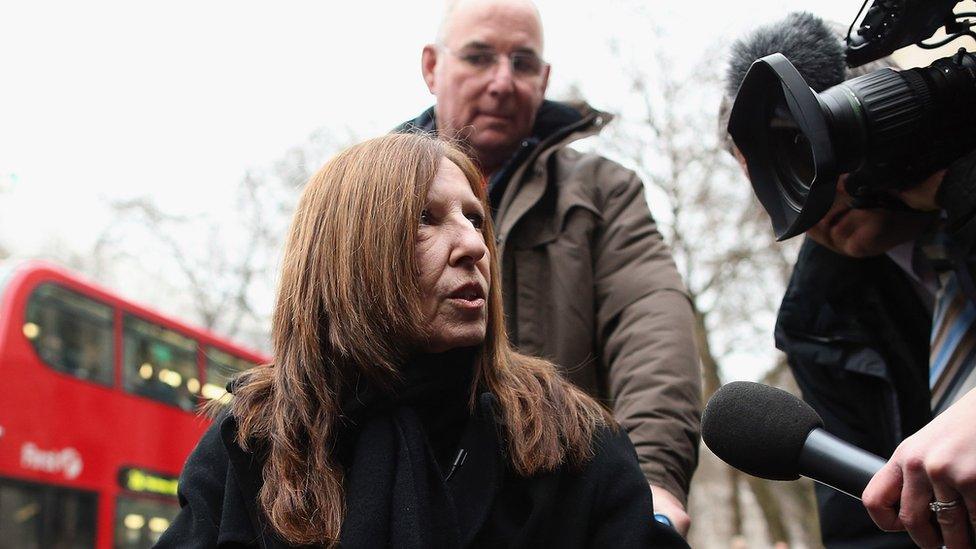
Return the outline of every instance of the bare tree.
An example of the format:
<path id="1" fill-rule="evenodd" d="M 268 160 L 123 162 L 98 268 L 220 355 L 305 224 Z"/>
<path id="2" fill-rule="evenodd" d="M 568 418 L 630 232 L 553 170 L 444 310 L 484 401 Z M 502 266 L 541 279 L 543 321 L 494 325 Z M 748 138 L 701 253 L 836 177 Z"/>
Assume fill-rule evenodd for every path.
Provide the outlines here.
<path id="1" fill-rule="evenodd" d="M 177 314 L 185 314 L 204 327 L 260 348 L 268 349 L 268 321 L 278 260 L 283 240 L 300 188 L 330 154 L 355 138 L 349 131 L 344 139 L 324 130 L 313 134 L 306 144 L 292 148 L 268 167 L 249 170 L 239 182 L 232 208 L 224 208 L 220 213 L 192 214 L 170 212 L 159 206 L 152 197 L 144 196 L 115 201 L 110 205 L 114 215 L 94 246 L 92 256 L 75 266 L 101 280 L 114 280 L 113 286 L 136 287 L 140 297 Z"/>
<path id="2" fill-rule="evenodd" d="M 696 334 L 703 370 L 705 400 L 723 383 L 732 363 L 742 364 L 744 357 L 765 357 L 769 364 L 754 371 L 751 378 L 769 370 L 768 381 L 795 389 L 781 357 L 772 352 L 772 323 L 795 259 L 797 243 L 777 244 L 767 219 L 733 157 L 723 150 L 718 135 L 718 107 L 722 94 L 720 78 L 714 69 L 718 51 L 709 51 L 701 58 L 709 60 L 680 76 L 675 68 L 680 65 L 658 53 L 639 61 L 639 68 L 628 69 L 632 90 L 615 123 L 596 147 L 637 171 L 649 186 L 648 197 L 690 292 L 696 323 Z M 810 483 L 771 483 L 735 473 L 704 449 L 693 489 L 690 512 L 695 520 L 691 535 L 694 546 L 708 546 L 732 538 L 811 546 L 820 545 Z M 722 520 L 709 520 L 717 517 L 715 486 L 721 486 L 728 511 Z M 703 498 L 695 498 L 695 486 L 705 493 Z M 750 377 L 750 373 L 733 373 L 733 377 Z"/>

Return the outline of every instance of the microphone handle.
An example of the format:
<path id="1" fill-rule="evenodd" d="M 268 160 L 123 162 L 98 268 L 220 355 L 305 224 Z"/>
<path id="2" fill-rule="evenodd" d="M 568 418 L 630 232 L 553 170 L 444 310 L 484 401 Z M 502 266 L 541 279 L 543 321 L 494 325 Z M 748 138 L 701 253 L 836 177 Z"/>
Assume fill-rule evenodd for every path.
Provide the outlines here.
<path id="1" fill-rule="evenodd" d="M 809 434 L 800 453 L 798 464 L 798 472 L 804 476 L 833 488 L 859 500 L 863 491 L 873 476 L 886 464 L 885 460 L 844 441 L 820 428 L 815 428 Z"/>

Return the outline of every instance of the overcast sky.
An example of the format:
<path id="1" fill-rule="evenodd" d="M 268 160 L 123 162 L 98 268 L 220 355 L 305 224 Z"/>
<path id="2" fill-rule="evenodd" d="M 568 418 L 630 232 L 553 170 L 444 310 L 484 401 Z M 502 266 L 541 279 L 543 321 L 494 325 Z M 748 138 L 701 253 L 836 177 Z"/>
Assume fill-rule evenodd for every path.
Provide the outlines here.
<path id="1" fill-rule="evenodd" d="M 9 0 L 0 3 L 0 190 L 0 240 L 20 255 L 29 255 L 52 238 L 84 250 L 104 223 L 104 204 L 111 199 L 150 195 L 170 210 L 219 211 L 247 168 L 267 165 L 318 128 L 348 128 L 360 136 L 375 135 L 418 113 L 432 102 L 419 73 L 420 49 L 436 32 L 441 0 L 370 2 L 294 1 L 262 2 L 182 0 L 166 2 L 116 1 L 61 2 Z M 856 14 L 859 0 L 801 1 L 797 0 L 604 2 L 555 0 L 539 2 L 546 27 L 546 56 L 553 64 L 552 96 L 576 82 L 591 102 L 610 111 L 621 77 L 608 71 L 608 43 L 614 39 L 625 54 L 638 60 L 647 53 L 651 22 L 664 30 L 668 55 L 680 62 L 696 62 L 707 45 L 729 39 L 755 23 L 779 18 L 790 10 L 805 9 L 846 22 Z"/>

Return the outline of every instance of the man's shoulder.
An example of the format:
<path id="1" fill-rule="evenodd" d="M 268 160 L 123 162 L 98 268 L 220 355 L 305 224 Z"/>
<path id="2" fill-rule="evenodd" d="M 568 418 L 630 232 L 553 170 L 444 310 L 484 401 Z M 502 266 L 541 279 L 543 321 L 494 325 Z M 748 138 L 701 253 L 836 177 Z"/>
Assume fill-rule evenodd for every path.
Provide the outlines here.
<path id="1" fill-rule="evenodd" d="M 572 169 L 594 169 L 619 171 L 627 173 L 633 173 L 633 171 L 625 167 L 620 163 L 597 152 L 581 150 L 572 146 L 572 144 L 567 144 L 556 148 L 553 154 L 554 161 L 565 167 Z"/>
<path id="2" fill-rule="evenodd" d="M 393 129 L 391 133 L 429 133 L 435 131 L 436 127 L 435 108 L 431 106 L 414 119 L 408 120 L 400 124 Z"/>
<path id="3" fill-rule="evenodd" d="M 908 277 L 891 258 L 884 255 L 864 258 L 854 258 L 837 253 L 807 238 L 800 249 L 787 290 L 787 297 L 806 300 L 812 299 L 817 302 L 832 301 L 846 302 L 851 299 L 865 298 L 865 290 L 878 290 L 878 277 L 894 277 L 907 283 Z"/>
<path id="4" fill-rule="evenodd" d="M 568 147 L 563 147 L 553 154 L 553 166 L 557 181 L 561 183 L 569 183 L 581 185 L 595 192 L 604 192 L 611 189 L 642 184 L 634 171 L 611 159 L 593 151 L 582 151 Z"/>
<path id="5" fill-rule="evenodd" d="M 854 258 L 838 254 L 808 239 L 801 248 L 777 316 L 776 330 L 778 342 L 786 333 L 827 332 L 835 331 L 862 332 L 866 329 L 855 319 L 883 315 L 897 315 L 906 329 L 917 324 L 916 319 L 927 318 L 928 314 L 909 277 L 892 259 L 884 255 L 866 258 Z M 898 307 L 890 307 L 891 303 L 899 303 Z"/>

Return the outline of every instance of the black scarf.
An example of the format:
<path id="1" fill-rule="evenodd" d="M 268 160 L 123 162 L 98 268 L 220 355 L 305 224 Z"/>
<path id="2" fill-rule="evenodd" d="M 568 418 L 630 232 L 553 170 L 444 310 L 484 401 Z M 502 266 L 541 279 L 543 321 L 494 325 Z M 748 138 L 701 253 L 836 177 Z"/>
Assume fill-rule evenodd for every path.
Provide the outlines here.
<path id="1" fill-rule="evenodd" d="M 339 450 L 346 469 L 346 513 L 339 544 L 344 548 L 396 547 L 401 548 L 458 547 L 470 544 L 487 515 L 503 471 L 495 414 L 494 396 L 489 393 L 480 393 L 474 414 L 467 410 L 472 388 L 473 352 L 467 350 L 414 358 L 402 371 L 402 381 L 391 394 L 380 392 L 368 386 L 360 389 L 342 408 L 348 423 L 348 435 L 343 437 Z M 456 501 L 454 490 L 464 485 L 466 492 Z"/>

